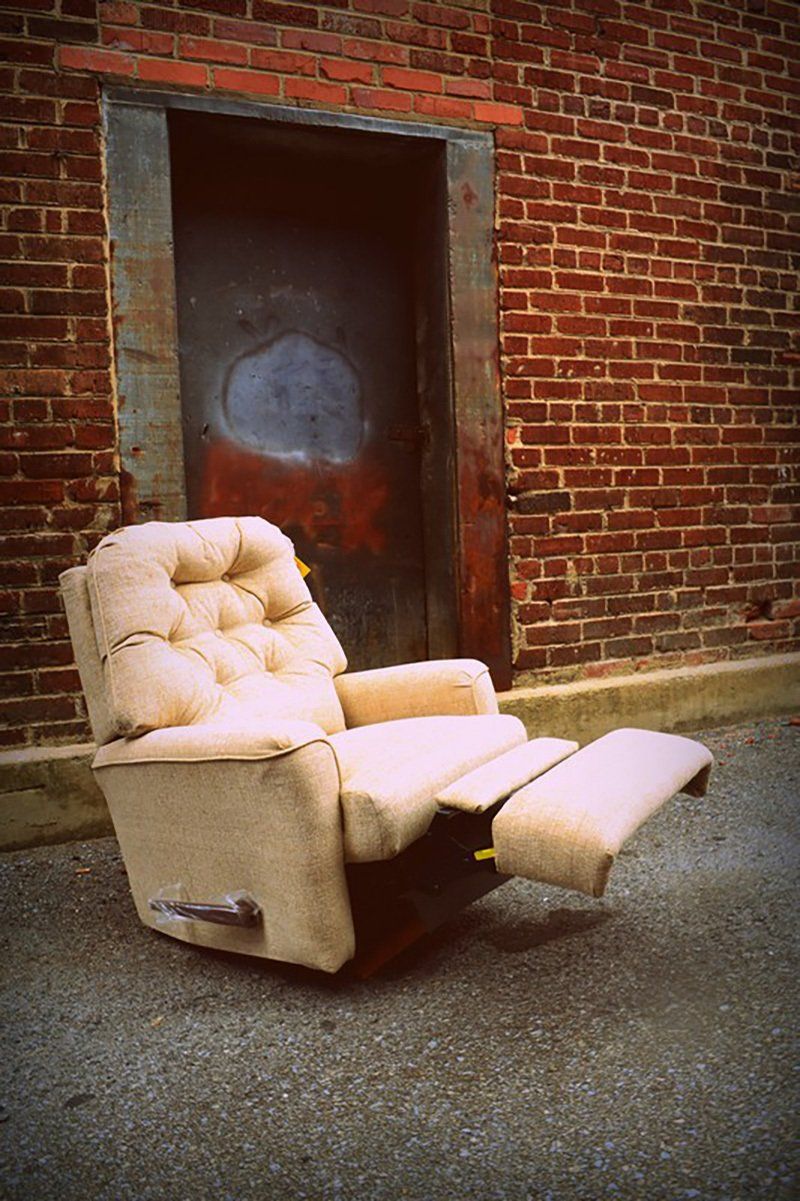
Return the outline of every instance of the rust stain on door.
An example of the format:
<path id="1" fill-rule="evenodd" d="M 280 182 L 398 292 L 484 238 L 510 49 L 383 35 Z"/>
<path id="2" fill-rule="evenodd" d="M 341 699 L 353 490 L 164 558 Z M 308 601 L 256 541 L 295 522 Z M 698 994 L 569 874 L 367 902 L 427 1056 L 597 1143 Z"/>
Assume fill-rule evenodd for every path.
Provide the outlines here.
<path id="1" fill-rule="evenodd" d="M 368 164 L 339 141 L 300 142 L 291 131 L 273 131 L 246 121 L 177 122 L 171 126 L 178 323 L 187 496 L 190 516 L 259 513 L 285 531 L 312 572 L 309 581 L 355 668 L 425 658 L 428 653 L 419 438 L 397 439 L 396 431 L 421 427 L 417 391 L 413 237 L 408 180 L 395 165 Z"/>

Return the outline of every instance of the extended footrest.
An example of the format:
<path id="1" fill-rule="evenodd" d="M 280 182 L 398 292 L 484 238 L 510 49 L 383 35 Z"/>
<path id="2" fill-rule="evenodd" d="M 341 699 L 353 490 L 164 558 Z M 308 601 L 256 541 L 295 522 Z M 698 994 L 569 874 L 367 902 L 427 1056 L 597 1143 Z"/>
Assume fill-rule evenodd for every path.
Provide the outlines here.
<path id="1" fill-rule="evenodd" d="M 713 757 L 704 746 L 685 737 L 636 729 L 619 729 L 575 753 L 514 793 L 493 819 L 492 829 L 498 873 L 523 877 L 600 897 L 604 892 L 613 862 L 624 841 L 661 805 L 681 790 L 697 797 L 705 793 Z"/>

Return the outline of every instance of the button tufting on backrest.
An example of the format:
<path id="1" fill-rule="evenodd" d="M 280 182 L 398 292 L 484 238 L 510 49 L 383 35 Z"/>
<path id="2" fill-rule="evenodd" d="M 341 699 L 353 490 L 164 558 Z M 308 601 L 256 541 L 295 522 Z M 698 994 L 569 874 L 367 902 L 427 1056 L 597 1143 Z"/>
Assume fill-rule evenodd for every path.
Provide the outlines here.
<path id="1" fill-rule="evenodd" d="M 119 734 L 132 734 L 159 727 L 219 719 L 229 721 L 294 717 L 315 721 L 330 733 L 345 726 L 331 677 L 347 665 L 336 637 L 313 602 L 295 564 L 292 544 L 277 528 L 259 518 L 216 518 L 188 523 L 150 523 L 125 529 L 103 539 L 90 557 L 87 574 L 94 621 L 110 705 Z"/>

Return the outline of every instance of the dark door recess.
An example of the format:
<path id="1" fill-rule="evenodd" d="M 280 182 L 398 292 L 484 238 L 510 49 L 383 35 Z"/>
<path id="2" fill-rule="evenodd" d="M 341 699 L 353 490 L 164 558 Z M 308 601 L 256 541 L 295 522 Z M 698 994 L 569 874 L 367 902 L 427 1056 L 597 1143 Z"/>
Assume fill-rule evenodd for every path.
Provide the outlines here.
<path id="1" fill-rule="evenodd" d="M 173 113 L 169 121 L 180 373 L 188 515 L 194 517 L 255 512 L 276 524 L 294 540 L 298 555 L 313 568 L 310 584 L 356 668 L 457 652 L 452 501 L 452 446 L 447 363 L 419 361 L 444 352 L 447 326 L 443 216 L 436 203 L 444 167 L 441 148 L 418 140 L 409 146 L 365 132 L 287 128 L 239 118 Z"/>
<path id="2" fill-rule="evenodd" d="M 511 684 L 502 408 L 499 394 L 496 278 L 493 261 L 494 177 L 492 135 L 453 128 L 193 95 L 111 88 L 104 99 L 122 504 L 125 522 L 246 513 L 260 514 L 286 530 L 313 571 L 310 584 L 356 668 L 427 657 L 472 656 L 488 662 L 498 688 Z"/>

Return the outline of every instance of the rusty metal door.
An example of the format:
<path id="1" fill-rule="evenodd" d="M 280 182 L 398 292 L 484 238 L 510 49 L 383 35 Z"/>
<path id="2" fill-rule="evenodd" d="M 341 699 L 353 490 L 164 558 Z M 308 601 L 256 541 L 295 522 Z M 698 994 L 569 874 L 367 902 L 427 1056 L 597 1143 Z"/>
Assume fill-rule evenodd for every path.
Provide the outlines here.
<path id="1" fill-rule="evenodd" d="M 170 126 L 178 327 L 188 515 L 259 514 L 283 529 L 294 541 L 298 555 L 312 566 L 311 586 L 355 668 L 424 658 L 428 655 L 421 463 L 424 442 L 417 384 L 418 291 L 416 285 L 419 219 L 407 167 L 352 134 L 304 135 L 254 122 L 176 115 Z"/>

